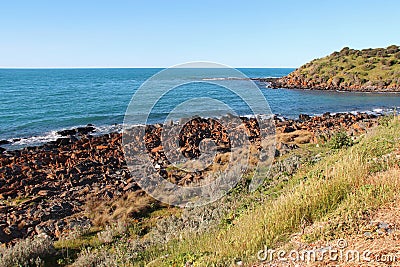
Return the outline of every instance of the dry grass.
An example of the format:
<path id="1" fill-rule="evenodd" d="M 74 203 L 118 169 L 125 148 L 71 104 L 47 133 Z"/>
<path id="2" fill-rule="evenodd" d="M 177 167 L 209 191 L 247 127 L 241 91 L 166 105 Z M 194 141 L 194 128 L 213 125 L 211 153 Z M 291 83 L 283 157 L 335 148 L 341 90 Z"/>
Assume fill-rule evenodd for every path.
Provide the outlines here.
<path id="1" fill-rule="evenodd" d="M 277 134 L 277 141 L 278 143 L 281 142 L 289 144 L 303 144 L 310 143 L 313 138 L 313 134 L 311 132 L 303 130 L 299 130 L 289 133 L 285 133 Z"/>
<path id="2" fill-rule="evenodd" d="M 321 220 L 326 216 L 345 206 L 350 213 L 361 206 L 357 205 L 361 203 L 366 207 L 371 207 L 385 203 L 394 197 L 398 190 L 393 184 L 396 180 L 382 179 L 374 180 L 369 178 L 372 172 L 383 171 L 399 163 L 392 159 L 381 161 L 377 160 L 397 147 L 398 143 L 394 142 L 400 135 L 400 126 L 398 122 L 387 128 L 381 128 L 369 135 L 357 145 L 348 149 L 341 150 L 309 169 L 299 173 L 285 189 L 279 198 L 267 201 L 264 205 L 251 210 L 234 222 L 232 227 L 196 237 L 191 236 L 178 243 L 174 243 L 168 250 L 170 257 L 155 261 L 157 266 L 173 264 L 179 264 L 187 258 L 185 254 L 195 258 L 196 266 L 222 266 L 231 265 L 234 259 L 245 259 L 253 262 L 257 251 L 265 246 L 276 246 L 285 242 L 293 232 L 301 230 L 306 225 Z M 370 186 L 376 189 L 369 192 L 364 189 Z"/>
<path id="3" fill-rule="evenodd" d="M 399 224 L 400 218 L 400 170 L 398 166 L 395 166 L 390 169 L 370 176 L 364 181 L 364 185 L 353 191 L 347 199 L 340 204 L 338 208 L 323 219 L 308 226 L 300 232 L 295 233 L 291 237 L 290 241 L 275 249 L 287 251 L 293 250 L 300 251 L 331 247 L 334 249 L 340 249 L 336 246 L 339 239 L 345 239 L 347 243 L 346 249 L 351 250 L 363 251 L 370 250 L 373 256 L 378 255 L 393 255 L 400 252 L 400 244 L 399 246 L 400 234 Z M 343 258 L 338 261 L 332 261 L 326 260 L 324 265 L 347 266 L 359 266 L 360 262 L 349 262 Z M 295 262 L 282 262 L 276 259 L 267 263 L 276 266 L 287 266 L 287 264 L 295 264 Z M 298 266 L 320 266 L 322 262 L 314 261 L 316 262 L 297 262 Z M 380 230 L 377 226 L 382 222 L 388 224 L 392 232 L 388 233 Z M 382 262 L 372 261 L 370 266 L 388 266 L 388 262 Z M 398 260 L 400 261 L 400 254 L 396 254 L 399 256 Z M 263 266 L 257 264 L 254 266 Z"/>
<path id="4" fill-rule="evenodd" d="M 121 197 L 107 201 L 103 200 L 93 199 L 89 199 L 86 204 L 86 209 L 93 222 L 94 226 L 102 226 L 111 225 L 117 222 L 127 223 L 133 219 L 133 218 L 138 217 L 153 209 L 156 203 L 157 202 L 143 191 L 139 190 L 134 192 L 128 193 Z"/>
<path id="5" fill-rule="evenodd" d="M 330 240 L 340 237 L 341 232 L 349 237 L 360 232 L 362 224 L 374 210 L 397 199 L 400 186 L 399 179 L 400 153 L 400 122 L 390 122 L 386 127 L 380 127 L 365 136 L 353 147 L 331 151 L 326 148 L 326 157 L 310 165 L 305 165 L 284 185 L 271 189 L 274 193 L 270 195 L 267 190 L 264 196 L 253 194 L 248 196 L 244 193 L 236 196 L 243 198 L 243 202 L 256 196 L 261 199 L 257 205 L 247 204 L 239 216 L 234 217 L 228 226 L 216 227 L 206 232 L 179 232 L 176 237 L 159 246 L 155 244 L 138 253 L 125 245 L 123 241 L 111 244 L 106 248 L 101 248 L 95 253 L 119 253 L 121 259 L 130 255 L 134 260 L 129 262 L 129 266 L 232 266 L 242 261 L 243 265 L 257 262 L 257 252 L 265 246 L 277 247 L 288 245 L 291 237 L 297 236 L 298 245 L 319 240 Z M 100 203 L 93 202 L 88 207 L 99 225 L 105 225 L 120 218 L 128 220 L 132 215 L 145 213 L 151 206 L 152 200 L 141 194 L 128 196 L 123 199 Z M 290 136 L 293 139 L 306 136 Z M 92 254 L 86 253 L 85 259 Z M 264 194 L 263 190 L 256 194 Z"/>

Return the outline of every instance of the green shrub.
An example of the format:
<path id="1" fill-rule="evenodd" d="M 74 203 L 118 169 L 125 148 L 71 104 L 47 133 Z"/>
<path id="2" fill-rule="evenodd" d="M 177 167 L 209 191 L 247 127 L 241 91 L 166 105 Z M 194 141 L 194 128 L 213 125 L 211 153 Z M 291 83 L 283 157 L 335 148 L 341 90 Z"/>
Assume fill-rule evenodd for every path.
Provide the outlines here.
<path id="1" fill-rule="evenodd" d="M 331 139 L 328 146 L 334 149 L 338 149 L 351 146 L 354 144 L 352 139 L 351 138 L 345 131 L 341 131 L 341 132 L 336 133 Z"/>
<path id="2" fill-rule="evenodd" d="M 393 120 L 393 116 L 382 116 L 378 118 L 378 124 L 383 126 L 388 127 Z"/>

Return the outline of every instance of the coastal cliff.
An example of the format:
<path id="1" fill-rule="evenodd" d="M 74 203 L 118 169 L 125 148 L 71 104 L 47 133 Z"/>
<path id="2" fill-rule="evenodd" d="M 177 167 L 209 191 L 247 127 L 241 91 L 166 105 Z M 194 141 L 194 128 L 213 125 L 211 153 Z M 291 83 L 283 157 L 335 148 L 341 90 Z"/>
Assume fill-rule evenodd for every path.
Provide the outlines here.
<path id="1" fill-rule="evenodd" d="M 386 48 L 356 50 L 346 47 L 325 57 L 313 60 L 297 69 L 288 75 L 270 82 L 272 88 L 290 88 L 324 90 L 359 91 L 364 92 L 400 92 L 400 46 L 392 45 Z"/>

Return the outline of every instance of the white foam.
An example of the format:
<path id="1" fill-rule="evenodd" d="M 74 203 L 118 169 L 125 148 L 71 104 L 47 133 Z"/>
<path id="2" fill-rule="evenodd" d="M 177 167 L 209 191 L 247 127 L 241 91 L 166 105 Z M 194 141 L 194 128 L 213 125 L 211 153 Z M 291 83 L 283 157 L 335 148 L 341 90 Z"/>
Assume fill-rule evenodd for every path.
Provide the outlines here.
<path id="1" fill-rule="evenodd" d="M 373 109 L 373 112 L 382 113 L 383 111 L 383 109 L 379 108 L 375 109 Z"/>
<path id="2" fill-rule="evenodd" d="M 14 142 L 15 138 L 9 140 L 7 140 L 11 142 L 10 146 L 12 147 L 15 146 L 19 147 L 28 146 L 39 145 L 53 141 L 58 140 L 56 139 L 62 137 L 61 135 L 57 134 L 57 131 L 51 131 L 39 136 L 34 136 L 22 138 L 16 138 L 20 140 Z"/>
<path id="3" fill-rule="evenodd" d="M 213 81 L 222 80 L 226 80 L 229 78 L 205 78 L 201 80 L 208 81 Z"/>
<path id="4" fill-rule="evenodd" d="M 121 124 L 112 124 L 114 125 L 97 126 L 95 127 L 95 131 L 91 134 L 96 135 L 101 135 L 114 132 L 121 133 L 122 131 L 123 125 Z"/>
<path id="5" fill-rule="evenodd" d="M 64 137 L 56 132 L 61 130 L 55 130 L 44 133 L 43 135 L 27 137 L 17 138 L 19 137 L 7 139 L 11 143 L 3 147 L 11 149 L 17 149 L 29 146 L 37 146 L 54 141 L 55 141 L 59 138 L 63 138 Z M 116 124 L 114 125 L 96 126 L 94 132 L 88 134 L 96 135 L 96 136 L 105 134 L 113 132 L 117 132 L 122 133 L 122 124 Z M 82 125 L 71 128 L 65 128 L 68 129 L 75 129 L 79 127 L 87 127 L 83 125 Z"/>

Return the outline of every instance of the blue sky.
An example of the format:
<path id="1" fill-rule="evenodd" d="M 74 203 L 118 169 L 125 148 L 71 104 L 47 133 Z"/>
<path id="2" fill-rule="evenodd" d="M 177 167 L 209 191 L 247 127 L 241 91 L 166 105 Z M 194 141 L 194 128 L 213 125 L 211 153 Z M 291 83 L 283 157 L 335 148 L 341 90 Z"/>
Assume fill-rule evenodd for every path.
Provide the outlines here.
<path id="1" fill-rule="evenodd" d="M 287 1 L 281 0 L 265 1 L 172 0 L 114 1 L 68 0 L 62 1 L 24 0 L 0 1 L 0 67 L 165 67 L 189 61 L 212 61 L 236 67 L 297 67 L 316 57 L 322 57 L 345 46 L 353 48 L 384 47 L 393 44 L 400 45 L 400 1 L 395 0 L 383 1 Z"/>

